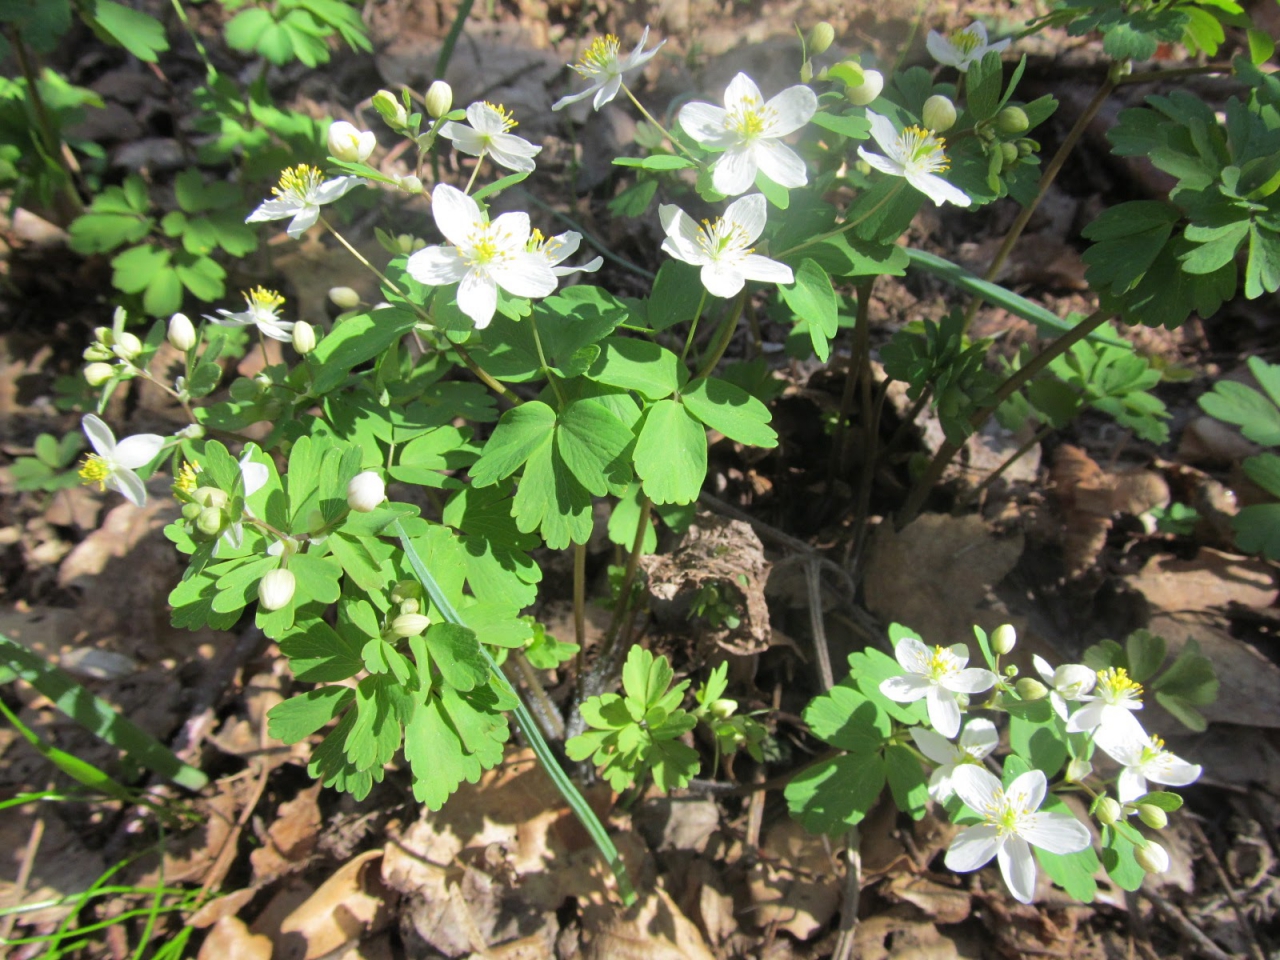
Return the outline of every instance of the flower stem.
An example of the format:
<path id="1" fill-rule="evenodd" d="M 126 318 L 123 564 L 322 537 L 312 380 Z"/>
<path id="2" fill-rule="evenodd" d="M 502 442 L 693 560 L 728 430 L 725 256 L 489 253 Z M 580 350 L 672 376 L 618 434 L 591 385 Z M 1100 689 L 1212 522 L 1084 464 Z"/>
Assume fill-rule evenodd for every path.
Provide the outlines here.
<path id="1" fill-rule="evenodd" d="M 905 184 L 905 179 L 899 179 L 891 190 L 879 201 L 858 217 L 833 229 L 773 255 L 777 259 L 837 236 L 863 223 L 897 195 Z"/>
<path id="2" fill-rule="evenodd" d="M 741 291 L 730 304 L 721 326 L 718 337 L 711 351 L 696 373 L 696 377 L 700 378 L 708 376 L 714 369 L 726 351 L 736 329 L 738 320 L 744 310 L 747 295 L 745 288 Z"/>
<path id="3" fill-rule="evenodd" d="M 59 167 L 65 179 L 60 186 L 60 217 L 67 223 L 84 213 L 84 206 L 75 186 L 75 175 L 65 151 L 65 147 L 54 126 L 39 88 L 39 78 L 19 30 L 15 28 L 6 31 L 12 49 L 18 61 L 20 70 L 26 83 L 26 95 L 35 116 L 38 133 L 48 157 Z"/>
<path id="4" fill-rule="evenodd" d="M 543 372 L 547 377 L 549 383 L 562 409 L 565 407 L 565 398 L 555 377 L 546 360 L 535 320 L 536 311 L 529 314 L 529 322 L 538 358 Z"/>
<path id="5" fill-rule="evenodd" d="M 691 347 L 697 327 L 705 305 L 707 296 L 707 291 L 704 287 L 696 310 L 691 322 L 690 328 L 680 357 L 681 363 L 685 362 Z"/>
<path id="6" fill-rule="evenodd" d="M 622 84 L 621 88 L 647 121 L 657 128 L 677 149 L 701 167 L 704 164 L 664 127 L 660 124 L 638 100 L 629 89 L 626 84 Z"/>
<path id="7" fill-rule="evenodd" d="M 464 190 L 464 193 L 469 195 L 472 188 L 475 182 L 480 168 L 483 162 L 485 155 L 483 151 L 479 156 L 473 168 L 472 173 Z"/>

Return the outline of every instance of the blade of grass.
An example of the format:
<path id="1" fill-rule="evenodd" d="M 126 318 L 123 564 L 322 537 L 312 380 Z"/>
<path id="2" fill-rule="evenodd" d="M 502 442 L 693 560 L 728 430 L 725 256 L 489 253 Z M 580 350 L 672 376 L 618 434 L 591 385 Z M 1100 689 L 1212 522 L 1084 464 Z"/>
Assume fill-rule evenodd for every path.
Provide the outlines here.
<path id="1" fill-rule="evenodd" d="M 625 865 L 607 832 L 585 799 L 559 764 L 549 745 L 542 736 L 534 719 L 486 647 L 481 643 L 480 648 L 487 661 L 494 679 L 520 704 L 514 710 L 516 719 L 542 765 L 600 851 L 614 874 L 619 894 L 626 906 L 635 903 L 636 896 Z M 388 529 L 398 537 L 411 567 L 433 602 L 450 623 L 465 625 L 418 554 L 398 518 Z"/>
<path id="2" fill-rule="evenodd" d="M 134 802 L 134 793 L 92 765 L 51 745 L 28 727 L 0 700 L 0 712 L 32 747 L 65 774 L 89 789 L 128 803 Z"/>
<path id="3" fill-rule="evenodd" d="M 24 680 L 52 701 L 65 714 L 87 730 L 128 755 L 146 768 L 180 786 L 197 792 L 208 784 L 208 779 L 203 773 L 184 763 L 164 745 L 72 678 L 69 674 L 4 636 L 0 634 L 0 683 L 12 678 L 3 674 L 10 673 Z"/>

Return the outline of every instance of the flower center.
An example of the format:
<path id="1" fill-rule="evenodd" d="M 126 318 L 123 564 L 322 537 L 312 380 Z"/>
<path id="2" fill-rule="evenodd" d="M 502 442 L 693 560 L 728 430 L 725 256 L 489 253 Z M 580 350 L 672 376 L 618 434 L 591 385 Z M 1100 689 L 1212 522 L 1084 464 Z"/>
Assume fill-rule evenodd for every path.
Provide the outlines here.
<path id="1" fill-rule="evenodd" d="M 510 258 L 509 239 L 506 235 L 494 231 L 492 223 L 477 223 L 468 238 L 465 248 L 460 247 L 459 252 L 469 267 L 485 266 L 498 262 L 502 262 Z"/>
<path id="2" fill-rule="evenodd" d="M 733 106 L 727 113 L 725 122 L 727 127 L 735 132 L 744 140 L 749 141 L 761 136 L 776 117 L 776 111 L 766 107 L 759 98 L 748 96 Z"/>
<path id="3" fill-rule="evenodd" d="M 495 104 L 485 101 L 483 105 L 496 114 L 501 123 L 503 131 L 507 131 L 519 125 L 518 122 L 514 119 L 514 115 L 510 112 L 501 104 Z"/>
<path id="4" fill-rule="evenodd" d="M 580 62 L 572 67 L 581 75 L 588 76 L 603 73 L 616 68 L 620 46 L 619 38 L 611 34 L 596 38 L 582 55 Z"/>
<path id="5" fill-rule="evenodd" d="M 79 474 L 83 485 L 98 483 L 100 490 L 105 491 L 105 482 L 111 474 L 110 466 L 99 454 L 88 454 L 83 462 Z"/>
<path id="6" fill-rule="evenodd" d="M 949 649 L 940 645 L 934 647 L 932 653 L 926 663 L 927 676 L 935 682 L 956 671 L 956 659 L 954 653 Z"/>
<path id="7" fill-rule="evenodd" d="M 1013 796 L 1006 795 L 1004 791 L 997 789 L 989 805 L 979 812 L 983 815 L 986 824 L 996 827 L 1001 836 L 1018 833 L 1023 825 L 1027 798 L 1021 794 Z"/>
<path id="8" fill-rule="evenodd" d="M 1159 736 L 1153 736 L 1149 738 L 1148 744 L 1143 747 L 1139 765 L 1143 766 L 1159 759 L 1164 753 L 1164 742 Z"/>
<path id="9" fill-rule="evenodd" d="M 749 241 L 746 230 L 738 223 L 718 217 L 714 222 L 703 220 L 698 240 L 699 247 L 710 257 L 714 259 L 746 256 L 754 251 L 749 246 Z"/>
<path id="10" fill-rule="evenodd" d="M 198 463 L 192 463 L 184 461 L 180 470 L 172 485 L 173 490 L 189 498 L 194 492 L 198 484 L 197 475 L 201 469 Z"/>
<path id="11" fill-rule="evenodd" d="M 275 196 L 304 200 L 322 183 L 322 173 L 318 168 L 305 164 L 285 169 L 281 174 L 278 186 L 271 189 Z"/>
<path id="12" fill-rule="evenodd" d="M 1142 693 L 1142 686 L 1130 678 L 1124 668 L 1111 668 L 1104 670 L 1098 671 L 1098 684 L 1099 696 L 1108 704 L 1121 704 L 1126 702 L 1139 700 Z"/>
<path id="13" fill-rule="evenodd" d="M 284 304 L 285 298 L 275 291 L 259 286 L 250 291 L 244 292 L 243 296 L 250 311 L 256 314 L 265 312 L 274 316 L 280 306 Z"/>
<path id="14" fill-rule="evenodd" d="M 945 140 L 931 131 L 916 125 L 903 128 L 898 138 L 898 147 L 906 162 L 921 171 L 929 173 L 949 170 L 949 163 L 944 152 Z"/>
<path id="15" fill-rule="evenodd" d="M 948 38 L 951 45 L 964 55 L 972 52 L 982 44 L 981 37 L 969 28 L 951 33 Z"/>

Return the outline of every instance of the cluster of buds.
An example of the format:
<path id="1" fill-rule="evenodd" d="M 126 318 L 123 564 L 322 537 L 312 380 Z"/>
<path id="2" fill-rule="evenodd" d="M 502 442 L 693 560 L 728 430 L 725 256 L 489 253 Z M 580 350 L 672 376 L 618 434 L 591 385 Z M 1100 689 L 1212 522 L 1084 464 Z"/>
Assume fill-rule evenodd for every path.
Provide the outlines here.
<path id="1" fill-rule="evenodd" d="M 214 486 L 198 486 L 190 489 L 196 482 L 198 475 L 193 468 L 185 467 L 173 485 L 175 496 L 183 502 L 182 516 L 190 522 L 193 537 L 204 540 L 213 540 L 222 534 L 233 520 L 228 511 L 231 497 L 224 491 Z"/>
<path id="2" fill-rule="evenodd" d="M 877 70 L 865 68 L 856 60 L 851 59 L 840 62 L 826 70 L 819 79 L 833 79 L 842 82 L 845 87 L 845 97 L 851 103 L 857 106 L 865 106 L 876 100 L 883 90 L 885 83 L 883 75 Z"/>
<path id="3" fill-rule="evenodd" d="M 388 616 L 383 629 L 384 638 L 390 640 L 408 639 L 422 635 L 430 625 L 430 618 L 425 614 L 426 604 L 422 588 L 418 582 L 406 580 L 397 582 L 391 591 L 390 598 L 396 607 Z"/>
<path id="4" fill-rule="evenodd" d="M 83 357 L 88 363 L 83 372 L 85 380 L 93 387 L 99 387 L 123 372 L 129 374 L 135 371 L 135 361 L 144 350 L 144 344 L 137 336 L 123 330 L 126 315 L 123 309 L 117 307 L 111 327 L 99 327 L 94 329 L 94 342 L 84 350 Z"/>

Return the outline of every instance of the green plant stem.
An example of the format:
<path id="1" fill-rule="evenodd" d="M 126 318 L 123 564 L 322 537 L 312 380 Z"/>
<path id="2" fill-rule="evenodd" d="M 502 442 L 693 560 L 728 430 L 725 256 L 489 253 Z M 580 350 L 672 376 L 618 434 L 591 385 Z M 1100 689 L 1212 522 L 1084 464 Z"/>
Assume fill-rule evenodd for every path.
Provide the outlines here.
<path id="1" fill-rule="evenodd" d="M 1106 322 L 1111 315 L 1100 308 L 1083 320 L 1071 331 L 1056 339 L 1024 366 L 1013 373 L 992 395 L 988 403 L 970 417 L 969 426 L 971 431 L 977 431 L 1000 405 L 1054 360 Z M 900 529 L 913 520 L 950 462 L 961 446 L 948 440 L 942 444 L 923 475 L 918 479 L 897 518 L 897 525 Z"/>
<path id="2" fill-rule="evenodd" d="M 481 168 L 485 155 L 483 151 L 474 164 L 472 173 L 463 192 L 469 195 L 477 177 L 479 169 Z"/>
<path id="3" fill-rule="evenodd" d="M 362 254 L 338 231 L 321 215 L 319 222 L 353 257 L 377 277 L 393 293 L 411 303 L 404 292 L 380 270 L 376 267 Z M 416 313 L 427 322 L 431 322 L 431 317 L 417 305 L 413 305 Z"/>
<path id="4" fill-rule="evenodd" d="M 680 152 L 700 167 L 706 166 L 662 125 L 650 113 L 638 100 L 624 82 L 621 87 L 633 104 L 637 108 L 647 121 L 657 128 Z"/>
<path id="5" fill-rule="evenodd" d="M 542 371 L 546 376 L 561 408 L 565 408 L 565 399 L 553 372 L 546 360 L 541 340 L 536 326 L 535 312 L 531 312 L 528 319 L 537 354 Z"/>
<path id="6" fill-rule="evenodd" d="M 906 184 L 906 180 L 899 177 L 893 188 L 879 201 L 861 215 L 831 230 L 772 255 L 775 259 L 784 257 L 837 236 L 863 223 L 896 196 Z"/>
<path id="7" fill-rule="evenodd" d="M 201 39 L 188 18 L 185 8 L 180 0 L 171 0 L 171 4 L 206 68 L 206 81 L 210 82 L 217 76 L 217 72 Z"/>
<path id="8" fill-rule="evenodd" d="M 61 168 L 66 179 L 60 192 L 65 209 L 58 211 L 66 221 L 62 226 L 84 213 L 83 203 L 75 187 L 75 175 L 63 150 L 63 144 L 54 127 L 46 105 L 40 92 L 37 73 L 21 34 L 15 27 L 6 31 L 26 84 L 28 97 L 35 117 L 40 138 L 49 156 Z"/>
<path id="9" fill-rule="evenodd" d="M 1039 444 L 1051 434 L 1055 428 L 1052 424 L 1046 424 L 1008 457 L 973 489 L 960 500 L 960 505 L 966 505 L 974 501 L 1015 463 L 1024 456 L 1034 447 Z"/>
<path id="10" fill-rule="evenodd" d="M 573 544 L 573 551 L 574 566 L 573 571 L 573 593 L 575 641 L 579 648 L 579 658 L 585 646 L 585 590 L 586 544 Z"/>
<path id="11" fill-rule="evenodd" d="M 730 302 L 714 345 L 706 358 L 696 373 L 697 378 L 706 377 L 713 371 L 729 346 L 746 303 L 747 292 L 745 288 Z"/>
<path id="12" fill-rule="evenodd" d="M 452 344 L 452 347 L 469 370 L 490 389 L 514 405 L 518 405 L 524 401 L 482 369 L 470 355 L 462 344 Z"/>
<path id="13" fill-rule="evenodd" d="M 603 666 L 607 666 L 623 624 L 630 610 L 631 594 L 637 572 L 646 532 L 649 528 L 652 506 L 651 500 L 642 493 L 640 503 L 641 507 L 632 546 L 628 556 L 610 623 L 596 661 Z M 579 700 L 586 699 L 585 676 L 580 678 L 579 687 Z"/>
<path id="14" fill-rule="evenodd" d="M 474 0 L 461 0 L 449 31 L 443 42 L 438 56 L 433 79 L 443 79 L 447 68 L 467 18 L 473 6 Z"/>
<path id="15" fill-rule="evenodd" d="M 515 665 L 518 673 L 529 692 L 532 703 L 531 712 L 539 723 L 543 732 L 548 738 L 558 741 L 564 741 L 564 722 L 559 712 L 548 696 L 536 672 L 525 656 L 523 650 L 513 650 L 511 660 Z"/>
<path id="16" fill-rule="evenodd" d="M 701 315 L 706 302 L 707 294 L 707 289 L 703 287 L 700 299 L 696 310 L 692 319 L 688 333 L 680 358 L 681 363 L 685 362 L 691 348 Z"/>
<path id="17" fill-rule="evenodd" d="M 1003 266 L 1039 205 L 1087 128 L 1116 87 L 1116 78 L 1112 73 L 1098 90 L 1080 115 L 1044 171 L 1039 182 L 1036 195 L 1029 204 L 1022 208 L 1008 230 L 1000 246 L 983 276 L 984 280 L 991 281 Z M 980 294 L 972 300 L 967 308 L 961 332 L 967 332 L 978 310 L 984 301 Z"/>
<path id="18" fill-rule="evenodd" d="M 493 680 L 518 703 L 513 711 L 517 722 L 545 770 L 595 843 L 613 873 L 622 902 L 628 907 L 636 901 L 636 895 L 625 864 L 603 825 L 564 771 L 518 693 L 493 659 L 487 648 L 482 643 L 479 648 L 489 664 Z M 400 522 L 397 518 L 389 531 L 398 538 L 412 569 L 445 619 L 452 623 L 463 624 L 462 620 L 425 565 Z"/>

